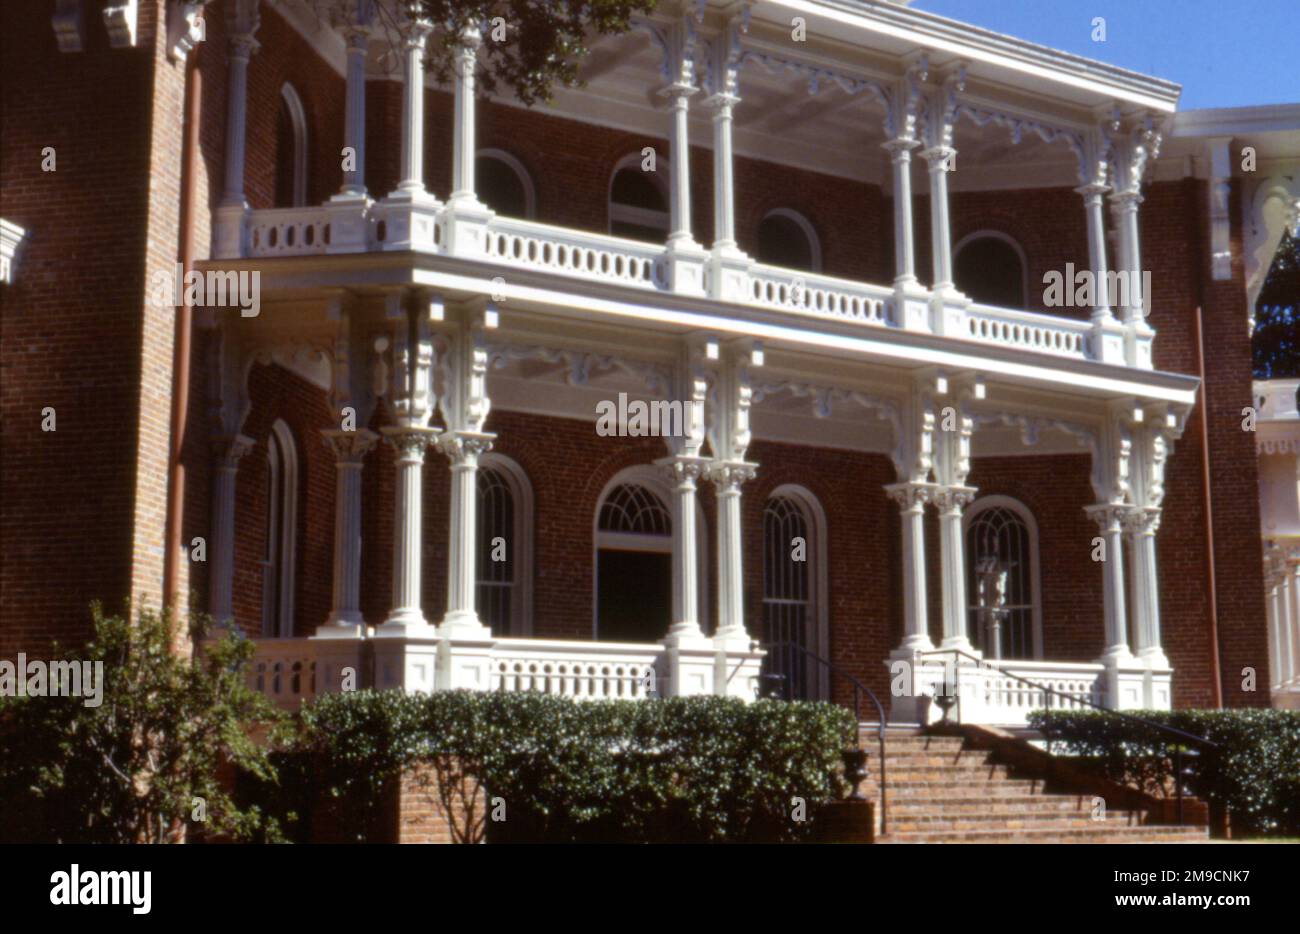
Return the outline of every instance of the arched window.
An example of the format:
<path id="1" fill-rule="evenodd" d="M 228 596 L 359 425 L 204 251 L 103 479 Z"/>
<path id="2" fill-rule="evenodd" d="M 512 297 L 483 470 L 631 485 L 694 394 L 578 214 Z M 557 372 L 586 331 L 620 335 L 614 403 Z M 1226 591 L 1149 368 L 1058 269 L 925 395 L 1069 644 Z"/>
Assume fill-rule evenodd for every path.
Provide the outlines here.
<path id="1" fill-rule="evenodd" d="M 1004 496 L 985 496 L 973 503 L 964 516 L 970 631 L 974 645 L 991 657 L 1021 659 L 1042 658 L 1038 539 L 1036 522 L 1027 508 L 1017 500 Z M 991 567 L 1007 573 L 1003 610 L 1008 611 L 1000 624 L 1000 647 L 994 647 L 987 625 L 980 612 L 978 570 Z"/>
<path id="2" fill-rule="evenodd" d="M 477 482 L 478 497 L 477 514 L 477 603 L 480 620 L 498 636 L 526 636 L 531 632 L 532 490 L 527 477 L 515 462 L 494 452 L 481 456 Z"/>
<path id="3" fill-rule="evenodd" d="M 511 154 L 497 149 L 485 149 L 478 152 L 476 161 L 475 178 L 476 193 L 485 204 L 499 214 L 509 217 L 528 219 L 535 217 L 535 192 L 531 177 L 521 162 Z"/>
<path id="4" fill-rule="evenodd" d="M 814 699 L 826 696 L 826 680 L 822 666 L 802 652 L 800 648 L 825 658 L 827 649 L 824 516 L 815 498 L 801 487 L 783 486 L 774 491 L 765 505 L 763 521 L 763 541 L 764 545 L 763 640 L 770 645 L 786 644 L 770 650 L 766 662 L 767 672 L 783 676 L 786 696 L 795 699 Z"/>
<path id="5" fill-rule="evenodd" d="M 646 642 L 658 640 L 667 633 L 671 615 L 672 569 L 672 521 L 665 484 L 649 469 L 633 468 L 618 475 L 606 490 L 598 506 L 596 529 L 596 634 L 601 641 Z"/>
<path id="6" fill-rule="evenodd" d="M 960 240 L 954 250 L 954 277 L 957 288 L 978 303 L 1013 309 L 1027 308 L 1027 265 L 1024 253 L 1019 244 L 1006 235 L 996 231 L 978 231 Z"/>
<path id="7" fill-rule="evenodd" d="M 821 253 L 819 241 L 812 226 L 804 216 L 792 210 L 777 208 L 769 212 L 759 224 L 757 258 L 760 263 L 791 269 L 819 272 L 821 268 Z"/>
<path id="8" fill-rule="evenodd" d="M 308 150 L 307 127 L 305 112 L 301 99 L 292 85 L 286 83 L 282 86 L 276 129 L 275 207 L 299 207 L 307 204 L 307 158 Z"/>
<path id="9" fill-rule="evenodd" d="M 294 593 L 296 546 L 298 482 L 298 459 L 292 434 L 285 421 L 277 420 L 272 426 L 267 442 L 266 534 L 263 567 L 262 636 L 273 638 L 291 638 L 294 634 Z"/>
<path id="10" fill-rule="evenodd" d="M 669 232 L 670 218 L 668 206 L 667 183 L 668 163 L 660 157 L 656 162 L 656 171 L 648 172 L 641 168 L 642 158 L 638 153 L 623 158 L 617 165 L 611 179 L 609 201 L 609 231 L 616 236 L 658 243 L 664 242 Z"/>

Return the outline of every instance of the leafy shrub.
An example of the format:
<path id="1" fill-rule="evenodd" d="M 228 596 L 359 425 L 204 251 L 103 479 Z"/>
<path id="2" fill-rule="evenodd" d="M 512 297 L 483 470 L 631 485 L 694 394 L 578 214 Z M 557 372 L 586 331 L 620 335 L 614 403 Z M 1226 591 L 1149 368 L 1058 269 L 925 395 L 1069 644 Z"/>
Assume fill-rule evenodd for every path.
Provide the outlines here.
<path id="1" fill-rule="evenodd" d="M 326 696 L 305 709 L 296 748 L 309 754 L 312 778 L 325 798 L 378 801 L 404 771 L 422 765 L 431 773 L 455 839 L 475 842 L 491 831 L 492 839 L 516 841 L 723 841 L 800 838 L 810 832 L 817 807 L 840 793 L 839 754 L 852 735 L 852 716 L 834 705 L 699 697 L 643 701 L 583 701 L 525 693 L 440 692 L 430 695 L 366 691 Z M 478 790 L 505 803 L 506 822 L 494 824 L 476 803 Z M 370 839 L 370 816 L 362 805 L 348 825 L 356 839 Z M 790 821 L 793 797 L 806 801 L 809 821 Z"/>
<path id="2" fill-rule="evenodd" d="M 278 829 L 260 807 L 240 807 L 222 780 L 222 770 L 231 765 L 270 784 L 276 780 L 268 758 L 255 735 L 258 728 L 273 724 L 280 715 L 263 697 L 247 688 L 241 671 L 253 653 L 252 643 L 232 634 L 208 645 L 201 658 L 178 652 L 178 626 L 171 616 L 142 610 L 133 623 L 128 615 L 106 616 L 98 605 L 92 608 L 94 636 L 81 650 L 50 653 L 56 659 L 103 664 L 102 701 L 88 708 L 81 697 L 0 697 L 0 799 L 9 815 L 31 815 L 34 820 L 19 835 L 45 841 L 107 843 L 178 842 L 195 830 L 236 839 L 278 839 Z M 193 618 L 190 633 L 196 643 L 207 633 L 208 623 L 205 617 Z M 196 799 L 202 799 L 203 823 L 189 823 L 196 813 Z"/>
<path id="3" fill-rule="evenodd" d="M 1300 834 L 1300 711 L 1257 709 L 1226 710 L 1134 711 L 1141 718 L 1217 742 L 1219 749 L 1205 748 L 1195 762 L 1195 773 L 1186 786 L 1191 793 L 1230 813 L 1234 832 L 1247 835 Z M 1060 742 L 1072 754 L 1099 759 L 1111 779 L 1151 790 L 1172 788 L 1173 757 L 1170 752 L 1171 736 L 1146 725 L 1097 712 L 1034 711 L 1029 722 L 1054 743 Z"/>

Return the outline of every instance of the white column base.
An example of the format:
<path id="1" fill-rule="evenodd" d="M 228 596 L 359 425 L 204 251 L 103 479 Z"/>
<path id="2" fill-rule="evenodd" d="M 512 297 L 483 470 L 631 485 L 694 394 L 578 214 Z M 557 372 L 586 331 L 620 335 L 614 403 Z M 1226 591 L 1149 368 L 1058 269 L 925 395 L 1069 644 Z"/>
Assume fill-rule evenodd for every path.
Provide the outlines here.
<path id="1" fill-rule="evenodd" d="M 395 611 L 374 631 L 375 638 L 437 638 L 438 633 L 435 627 L 429 623 L 420 610 L 409 608 Z"/>
<path id="2" fill-rule="evenodd" d="M 1124 646 L 1111 649 L 1097 661 L 1105 667 L 1102 679 L 1104 687 L 1103 707 L 1114 710 L 1141 709 L 1146 707 L 1146 690 L 1147 668 L 1145 664 L 1132 656 Z"/>
<path id="3" fill-rule="evenodd" d="M 713 639 L 701 635 L 697 633 L 671 633 L 661 641 L 665 648 L 664 662 L 666 666 L 665 697 L 711 695 L 715 693 L 715 678 L 717 670 L 718 650 Z"/>
<path id="4" fill-rule="evenodd" d="M 890 694 L 889 721 L 894 723 L 923 724 L 931 721 L 932 696 L 936 685 L 943 684 L 943 665 L 939 662 L 925 660 L 920 653 L 934 650 L 927 637 L 923 637 L 925 642 L 924 647 L 910 648 L 905 644 L 892 651 L 885 663 L 889 671 Z M 900 671 L 897 666 L 901 662 L 907 666 Z"/>
<path id="5" fill-rule="evenodd" d="M 213 259 L 231 259 L 244 257 L 246 248 L 246 220 L 248 209 L 246 204 L 239 205 L 220 205 L 213 213 L 213 232 L 212 253 Z"/>
<path id="6" fill-rule="evenodd" d="M 442 247 L 448 254 L 460 257 L 481 257 L 486 255 L 488 226 L 495 213 L 471 195 L 451 199 L 442 215 Z"/>
<path id="7" fill-rule="evenodd" d="M 368 686 L 370 679 L 366 664 L 365 651 L 366 647 L 364 626 L 357 630 L 347 630 L 341 627 L 322 633 L 327 627 L 321 627 L 316 636 L 310 638 L 316 666 L 316 694 L 338 693 L 346 690 L 358 690 Z"/>
<path id="8" fill-rule="evenodd" d="M 495 641 L 490 634 L 477 638 L 461 636 L 452 636 L 442 639 L 437 658 L 437 683 L 440 690 L 464 689 L 486 691 L 491 689 L 491 671 L 492 651 Z"/>
<path id="9" fill-rule="evenodd" d="M 1112 317 L 1094 321 L 1092 337 L 1092 354 L 1094 360 L 1117 365 L 1125 365 L 1128 357 L 1126 328 Z"/>
<path id="10" fill-rule="evenodd" d="M 700 296 L 705 296 L 706 268 L 710 259 L 710 254 L 692 240 L 669 241 L 665 253 L 665 275 L 669 289 L 678 294 Z"/>
<path id="11" fill-rule="evenodd" d="M 398 189 L 372 207 L 371 212 L 375 225 L 373 235 L 383 251 L 409 251 L 436 252 L 438 248 L 438 215 L 442 208 L 441 202 L 426 191 L 417 189 Z M 383 240 L 380 239 L 380 222 L 383 222 Z"/>
<path id="12" fill-rule="evenodd" d="M 326 252 L 330 254 L 366 252 L 370 249 L 373 229 L 368 213 L 373 203 L 367 194 L 340 193 L 332 196 L 325 206 L 329 220 L 330 236 Z"/>
<path id="13" fill-rule="evenodd" d="M 966 312 L 971 303 L 971 299 L 952 288 L 938 288 L 934 291 L 930 301 L 930 321 L 929 330 L 936 334 L 952 337 L 967 338 Z"/>
<path id="14" fill-rule="evenodd" d="M 747 635 L 743 640 L 736 638 L 715 638 L 715 653 L 714 695 L 739 698 L 746 701 L 757 700 L 762 661 L 767 653 L 755 647 Z"/>
<path id="15" fill-rule="evenodd" d="M 437 668 L 439 640 L 431 634 L 426 638 L 412 637 L 401 638 L 387 637 L 377 631 L 376 638 L 372 641 L 375 669 L 374 685 L 377 690 L 399 689 L 409 692 L 429 693 L 439 686 L 437 679 Z"/>
<path id="16" fill-rule="evenodd" d="M 1135 368 L 1149 370 L 1153 369 L 1153 346 L 1155 331 L 1146 323 L 1145 319 L 1139 319 L 1126 328 L 1126 355 L 1128 364 Z"/>
<path id="17" fill-rule="evenodd" d="M 894 283 L 894 317 L 896 325 L 905 330 L 926 332 L 930 330 L 931 314 L 930 306 L 931 296 L 928 290 L 918 282 L 915 276 L 896 279 Z"/>
<path id="18" fill-rule="evenodd" d="M 754 262 L 748 255 L 733 247 L 727 248 L 715 247 L 708 260 L 709 280 L 709 291 L 712 298 L 722 301 L 735 302 L 749 302 L 752 298 L 750 270 Z"/>

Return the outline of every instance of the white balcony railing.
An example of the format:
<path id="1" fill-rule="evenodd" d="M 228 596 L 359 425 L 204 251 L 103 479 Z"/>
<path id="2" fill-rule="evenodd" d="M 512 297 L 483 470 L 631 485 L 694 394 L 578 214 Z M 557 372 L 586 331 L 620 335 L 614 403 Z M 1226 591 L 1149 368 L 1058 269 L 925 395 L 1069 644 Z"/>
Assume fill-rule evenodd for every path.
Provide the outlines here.
<path id="1" fill-rule="evenodd" d="M 247 682 L 248 687 L 264 695 L 281 708 L 295 710 L 317 694 L 316 665 L 314 647 L 308 639 L 259 639 L 248 671 Z"/>
<path id="2" fill-rule="evenodd" d="M 662 646 L 615 643 L 566 642 L 520 639 L 501 639 L 493 648 L 490 687 L 495 690 L 531 692 L 582 698 L 613 698 L 640 699 L 659 692 L 656 665 L 663 652 Z"/>
<path id="3" fill-rule="evenodd" d="M 1100 663 L 1083 663 L 1030 660 L 984 660 L 978 663 L 973 658 L 941 650 L 925 654 L 919 670 L 918 685 L 922 696 L 935 697 L 956 687 L 959 702 L 949 717 L 967 723 L 1025 726 L 1030 711 L 1043 709 L 1056 710 L 1088 710 L 1098 706 L 1110 708 L 1142 705 L 1125 703 L 1122 697 L 1108 698 L 1105 689 L 1105 667 Z M 931 705 L 931 720 L 942 716 L 938 705 Z M 1159 675 L 1168 682 L 1169 672 Z"/>
<path id="4" fill-rule="evenodd" d="M 644 291 L 673 291 L 676 278 L 670 271 L 672 256 L 665 246 L 492 215 L 467 218 L 446 207 L 437 208 L 420 222 L 433 232 L 402 247 L 395 244 L 393 230 L 416 229 L 413 209 L 380 201 L 351 208 L 339 205 L 250 211 L 242 216 L 218 216 L 217 259 L 236 257 L 220 255 L 222 249 L 251 258 L 263 258 L 380 251 L 407 248 L 498 264 L 505 269 L 531 269 L 579 280 L 601 282 Z M 1092 323 L 1052 315 L 954 301 L 932 312 L 924 307 L 928 293 L 921 291 L 922 310 L 900 314 L 892 288 L 806 272 L 743 262 L 724 276 L 709 271 L 680 277 L 682 294 L 701 295 L 738 304 L 880 328 L 920 330 L 981 343 L 1077 360 L 1102 359 L 1115 364 L 1127 361 L 1114 357 L 1113 342 L 1094 341 Z M 447 237 L 449 223 L 461 230 L 473 230 L 474 235 Z M 1147 345 L 1137 359 L 1151 359 Z"/>
<path id="5" fill-rule="evenodd" d="M 690 684 L 678 690 L 684 693 L 713 693 L 712 678 L 674 678 L 670 667 L 679 662 L 659 643 L 641 644 L 506 638 L 459 642 L 436 639 L 432 650 L 427 639 L 357 637 L 259 639 L 247 675 L 247 685 L 285 710 L 294 710 L 320 694 L 341 690 L 340 674 L 351 668 L 353 686 L 404 687 L 411 690 L 433 690 L 466 687 L 515 692 L 530 692 L 584 699 L 640 699 L 671 693 L 671 684 Z M 754 699 L 762 652 L 735 650 L 727 652 L 721 667 L 729 673 L 721 691 L 732 696 Z M 711 649 L 703 657 L 687 661 L 712 673 L 719 659 Z"/>

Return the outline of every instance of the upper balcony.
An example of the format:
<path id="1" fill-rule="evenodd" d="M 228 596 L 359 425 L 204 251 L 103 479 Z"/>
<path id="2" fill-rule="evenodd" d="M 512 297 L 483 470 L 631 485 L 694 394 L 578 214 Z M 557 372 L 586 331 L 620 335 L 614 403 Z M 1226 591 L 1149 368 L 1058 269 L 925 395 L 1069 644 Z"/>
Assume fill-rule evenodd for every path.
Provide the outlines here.
<path id="1" fill-rule="evenodd" d="M 628 33 L 597 40 L 585 67 L 583 89 L 562 89 L 551 111 L 557 116 L 667 140 L 666 152 L 650 148 L 647 194 L 617 202 L 618 175 L 647 169 L 624 160 L 611 178 L 607 233 L 519 216 L 531 198 L 503 204 L 477 166 L 485 153 L 476 144 L 476 74 L 485 38 L 470 28 L 459 35 L 450 125 L 429 129 L 452 150 L 450 194 L 441 201 L 425 188 L 426 126 L 424 47 L 432 27 L 395 10 L 380 18 L 367 3 L 346 5 L 334 23 L 346 45 L 320 44 L 347 80 L 344 150 L 357 153 L 338 194 L 319 205 L 249 210 L 243 192 L 246 57 L 233 54 L 225 194 L 216 212 L 213 260 L 253 262 L 268 272 L 289 267 L 268 260 L 353 254 L 410 254 L 425 268 L 452 269 L 461 288 L 519 298 L 511 289 L 525 273 L 531 288 L 563 293 L 594 288 L 645 306 L 653 296 L 703 300 L 733 319 L 775 322 L 785 329 L 935 337 L 973 359 L 995 347 L 1053 367 L 1052 359 L 1150 370 L 1153 344 L 1139 250 L 1138 215 L 1143 174 L 1159 150 L 1158 120 L 1175 108 L 1176 86 L 965 26 L 901 6 L 847 10 L 829 2 L 807 21 L 807 36 L 792 42 L 787 3 L 665 5 Z M 735 204 L 745 197 L 743 159 L 876 185 L 893 216 L 865 234 L 880 241 L 881 263 L 893 257 L 893 281 L 865 281 L 772 261 L 742 251 Z M 1024 307 L 978 300 L 955 269 L 951 206 L 954 193 L 1069 186 L 1081 196 L 1077 221 L 1080 256 L 1048 266 L 1063 277 L 1064 314 L 1036 307 L 1042 295 L 1022 261 Z M 379 196 L 365 190 L 366 86 L 384 49 L 397 50 L 403 89 L 400 181 L 391 193 Z M 675 172 L 705 140 L 711 142 L 713 216 L 692 227 L 691 172 Z M 918 274 L 915 245 L 928 226 L 929 275 Z M 914 220 L 914 191 L 926 197 L 925 218 Z M 232 4 L 232 43 L 240 36 L 239 4 Z M 822 227 L 824 237 L 850 237 L 850 231 Z M 713 235 L 708 246 L 696 241 L 702 225 Z M 1092 279 L 1084 294 L 1074 276 Z"/>

